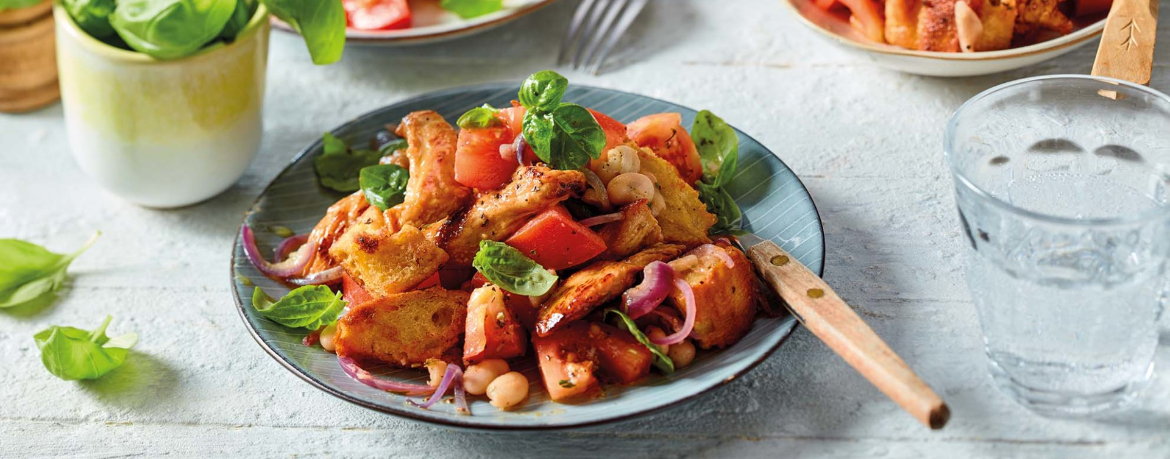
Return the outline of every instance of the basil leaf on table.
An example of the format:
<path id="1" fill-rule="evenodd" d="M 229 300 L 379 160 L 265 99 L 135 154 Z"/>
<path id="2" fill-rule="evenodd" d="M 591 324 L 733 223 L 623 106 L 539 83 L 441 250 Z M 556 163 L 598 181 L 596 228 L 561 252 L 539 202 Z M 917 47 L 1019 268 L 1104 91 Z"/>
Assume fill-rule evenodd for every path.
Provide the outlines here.
<path id="1" fill-rule="evenodd" d="M 110 22 L 110 15 L 114 12 L 116 5 L 114 0 L 60 0 L 64 9 L 81 29 L 95 38 L 102 39 L 113 36 L 115 32 Z"/>
<path id="2" fill-rule="evenodd" d="M 741 230 L 742 224 L 742 214 L 738 205 L 724 188 L 708 184 L 704 182 L 698 182 L 698 189 L 700 200 L 706 204 L 708 211 L 717 217 L 717 223 L 709 229 L 709 234 L 733 234 Z"/>
<path id="3" fill-rule="evenodd" d="M 549 70 L 545 70 L 533 74 L 523 82 L 518 95 L 519 102 L 530 112 L 541 114 L 551 112 L 559 106 L 568 85 L 568 80 L 557 72 Z"/>
<path id="4" fill-rule="evenodd" d="M 463 114 L 457 121 L 457 125 L 461 128 L 485 128 L 502 125 L 502 123 L 495 115 L 497 109 L 485 104 L 484 106 L 471 109 Z"/>
<path id="5" fill-rule="evenodd" d="M 34 335 L 37 346 L 41 350 L 42 362 L 48 371 L 59 378 L 65 380 L 97 379 L 123 364 L 130 348 L 137 343 L 138 338 L 135 333 L 128 333 L 112 338 L 107 337 L 105 331 L 113 317 L 107 316 L 101 326 L 92 332 L 72 327 L 52 326 Z"/>
<path id="6" fill-rule="evenodd" d="M 110 17 L 110 23 L 119 36 L 133 49 L 158 59 L 176 59 L 191 55 L 220 35 L 236 8 L 237 0 L 118 0 L 114 12 Z"/>
<path id="7" fill-rule="evenodd" d="M 316 330 L 324 326 L 335 323 L 346 304 L 340 292 L 335 293 L 326 286 L 322 285 L 301 286 L 276 301 L 259 288 L 255 288 L 252 299 L 253 307 L 262 315 L 268 319 L 281 325 L 291 328 L 305 328 L 311 330 Z"/>
<path id="8" fill-rule="evenodd" d="M 79 250 L 71 254 L 66 255 L 54 253 L 38 245 L 15 239 L 0 239 L 0 309 L 27 305 L 37 301 L 49 301 L 66 279 L 67 268 L 75 258 L 91 246 L 100 233 L 97 234 Z"/>
<path id="9" fill-rule="evenodd" d="M 492 13 L 503 9 L 503 0 L 442 0 L 440 3 L 441 8 L 452 12 L 464 19 L 468 19 Z"/>
<path id="10" fill-rule="evenodd" d="M 653 345 L 645 334 L 638 329 L 636 323 L 627 315 L 618 310 L 610 308 L 604 311 L 606 319 L 611 314 L 618 316 L 635 339 L 648 348 L 654 356 L 653 365 L 664 373 L 669 374 L 673 373 L 675 369 L 673 362 L 666 353 L 662 352 L 656 345 Z"/>
<path id="11" fill-rule="evenodd" d="M 320 65 L 329 64 L 340 60 L 345 45 L 346 15 L 340 0 L 260 0 L 271 13 L 302 35 L 314 63 Z"/>
<path id="12" fill-rule="evenodd" d="M 219 37 L 232 42 L 238 35 L 247 25 L 256 11 L 258 5 L 257 0 L 237 0 L 235 9 L 222 31 Z"/>
<path id="13" fill-rule="evenodd" d="M 558 276 L 526 256 L 518 250 L 504 243 L 487 240 L 482 240 L 473 261 L 473 267 L 491 282 L 509 292 L 516 294 L 528 296 L 539 296 L 548 292 L 556 283 Z"/>
<path id="14" fill-rule="evenodd" d="M 350 150 L 345 142 L 329 133 L 324 133 L 323 138 L 323 153 L 314 160 L 314 168 L 322 186 L 343 192 L 352 192 L 360 189 L 360 171 L 366 167 L 377 165 L 382 155 L 370 150 Z"/>
<path id="15" fill-rule="evenodd" d="M 366 167 L 361 170 L 359 180 L 361 189 L 368 202 L 383 211 L 404 201 L 406 189 L 409 178 L 409 172 L 400 166 L 391 164 L 386 164 Z"/>
<path id="16" fill-rule="evenodd" d="M 708 183 L 721 187 L 729 184 L 737 168 L 738 156 L 738 138 L 734 130 L 723 120 L 709 111 L 703 110 L 698 113 L 691 129 L 690 134 L 698 150 L 703 169 L 704 180 Z"/>

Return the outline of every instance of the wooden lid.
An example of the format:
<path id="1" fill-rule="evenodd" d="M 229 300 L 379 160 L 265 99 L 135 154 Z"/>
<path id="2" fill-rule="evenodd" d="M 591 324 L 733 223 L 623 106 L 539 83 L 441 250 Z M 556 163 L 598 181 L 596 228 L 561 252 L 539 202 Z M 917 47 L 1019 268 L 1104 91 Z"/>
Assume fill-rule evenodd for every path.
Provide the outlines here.
<path id="1" fill-rule="evenodd" d="M 58 82 L 55 78 L 50 83 L 32 90 L 28 90 L 16 92 L 10 92 L 0 91 L 0 112 L 11 113 L 20 113 L 33 111 L 51 104 L 60 97 Z"/>

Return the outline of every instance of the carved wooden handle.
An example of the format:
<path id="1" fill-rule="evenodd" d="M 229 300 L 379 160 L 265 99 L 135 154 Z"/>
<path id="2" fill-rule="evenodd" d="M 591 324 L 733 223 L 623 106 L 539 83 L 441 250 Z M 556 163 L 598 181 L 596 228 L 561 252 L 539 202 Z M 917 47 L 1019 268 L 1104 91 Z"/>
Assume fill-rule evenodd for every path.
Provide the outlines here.
<path id="1" fill-rule="evenodd" d="M 1091 75 L 1110 77 L 1145 85 L 1150 82 L 1153 63 L 1158 7 L 1158 0 L 1114 0 L 1107 19 Z"/>
<path id="2" fill-rule="evenodd" d="M 826 283 L 793 257 L 771 242 L 762 242 L 748 249 L 748 254 L 765 279 L 788 304 L 802 324 L 885 394 L 921 422 L 933 429 L 941 429 L 950 417 L 949 409 L 940 397 L 935 393 L 858 316 Z"/>

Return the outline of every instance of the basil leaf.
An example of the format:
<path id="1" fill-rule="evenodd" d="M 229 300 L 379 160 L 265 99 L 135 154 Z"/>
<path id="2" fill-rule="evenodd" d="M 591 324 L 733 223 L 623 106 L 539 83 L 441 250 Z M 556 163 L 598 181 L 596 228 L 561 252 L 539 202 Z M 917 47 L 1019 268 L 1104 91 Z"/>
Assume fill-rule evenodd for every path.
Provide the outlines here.
<path id="1" fill-rule="evenodd" d="M 724 188 L 708 184 L 704 182 L 698 182 L 698 189 L 700 200 L 706 204 L 708 211 L 717 216 L 717 223 L 709 229 L 709 233 L 713 235 L 718 234 L 733 234 L 742 228 L 742 214 L 737 204 Z"/>
<path id="2" fill-rule="evenodd" d="M 497 110 L 486 104 L 484 106 L 471 109 L 463 114 L 457 121 L 457 125 L 461 128 L 485 128 L 502 125 L 502 123 L 495 115 Z"/>
<path id="3" fill-rule="evenodd" d="M 565 103 L 556 108 L 553 112 L 541 115 L 530 112 L 526 113 L 522 126 L 525 139 L 536 155 L 542 160 L 554 168 L 564 170 L 580 169 L 591 160 L 599 157 L 606 144 L 605 133 L 591 113 L 579 105 Z"/>
<path id="4" fill-rule="evenodd" d="M 737 169 L 739 140 L 734 130 L 723 120 L 709 111 L 703 110 L 698 113 L 691 129 L 690 134 L 695 143 L 698 150 L 703 169 L 704 180 L 716 186 L 727 186 Z"/>
<path id="5" fill-rule="evenodd" d="M 95 38 L 102 39 L 113 36 L 115 32 L 110 22 L 110 16 L 114 12 L 116 5 L 114 0 L 61 0 L 61 4 L 80 28 Z"/>
<path id="6" fill-rule="evenodd" d="M 346 38 L 346 15 L 341 1 L 333 0 L 260 0 L 272 14 L 286 23 L 303 36 L 313 62 L 319 65 L 329 64 L 338 61 L 342 56 Z"/>
<path id="7" fill-rule="evenodd" d="M 439 3 L 442 8 L 452 12 L 464 19 L 468 19 L 492 13 L 503 9 L 503 0 L 443 0 Z"/>
<path id="8" fill-rule="evenodd" d="M 541 161 L 551 164 L 551 159 L 550 155 L 554 129 L 554 125 L 551 114 L 537 114 L 532 111 L 527 111 L 524 116 L 522 123 L 522 132 L 525 140 L 534 153 Z"/>
<path id="9" fill-rule="evenodd" d="M 568 80 L 556 72 L 549 70 L 543 70 L 532 75 L 523 82 L 518 95 L 519 102 L 530 112 L 541 114 L 551 112 L 560 106 L 561 101 L 567 88 Z"/>
<path id="10" fill-rule="evenodd" d="M 15 239 L 0 239 L 0 309 L 26 305 L 39 301 L 51 301 L 57 291 L 65 281 L 67 268 L 75 258 L 91 246 L 96 239 L 97 234 L 79 250 L 69 255 L 55 254 L 38 245 Z"/>
<path id="11" fill-rule="evenodd" d="M 404 201 L 406 189 L 409 178 L 409 172 L 401 166 L 390 164 L 365 167 L 361 170 L 359 182 L 363 193 L 370 204 L 383 211 Z"/>
<path id="12" fill-rule="evenodd" d="M 404 150 L 408 148 L 408 142 L 404 139 L 393 140 L 382 145 L 378 149 L 379 156 L 388 156 L 393 154 L 399 150 Z"/>
<path id="13" fill-rule="evenodd" d="M 605 317 L 608 318 L 610 314 L 618 316 L 625 325 L 634 338 L 649 349 L 654 356 L 653 365 L 665 374 L 671 374 L 675 371 L 673 362 L 667 354 L 658 349 L 657 345 L 653 345 L 645 334 L 638 329 L 635 321 L 621 311 L 611 308 L 604 311 Z"/>
<path id="14" fill-rule="evenodd" d="M 107 316 L 99 328 L 91 332 L 72 327 L 52 326 L 34 335 L 34 339 L 41 352 L 42 362 L 48 371 L 59 378 L 65 380 L 96 379 L 123 364 L 130 348 L 137 343 L 138 338 L 135 333 L 129 333 L 112 338 L 106 336 L 105 331 L 113 317 Z"/>
<path id="15" fill-rule="evenodd" d="M 234 40 L 250 21 L 255 13 L 258 5 L 257 0 L 237 0 L 235 9 L 222 31 L 220 37 L 228 41 Z"/>
<path id="16" fill-rule="evenodd" d="M 491 282 L 509 292 L 516 294 L 528 296 L 539 296 L 548 292 L 556 283 L 558 276 L 526 256 L 518 250 L 504 243 L 487 240 L 482 240 L 473 261 L 473 266 Z"/>
<path id="17" fill-rule="evenodd" d="M 301 286 L 290 292 L 279 300 L 275 301 L 257 286 L 254 291 L 252 299 L 253 306 L 261 315 L 281 325 L 291 328 L 304 328 L 315 331 L 321 327 L 335 323 L 346 304 L 341 297 L 341 292 L 334 293 L 327 286 L 321 285 Z"/>
<path id="18" fill-rule="evenodd" d="M 314 160 L 314 167 L 322 186 L 343 192 L 352 192 L 360 189 L 360 171 L 366 167 L 376 165 L 381 157 L 379 153 L 369 150 L 350 150 L 345 142 L 329 133 L 324 133 L 323 138 L 323 153 Z"/>
<path id="19" fill-rule="evenodd" d="M 111 25 L 121 38 L 133 49 L 159 59 L 176 59 L 191 55 L 220 35 L 236 8 L 237 0 L 118 0 L 116 8 L 110 18 Z"/>

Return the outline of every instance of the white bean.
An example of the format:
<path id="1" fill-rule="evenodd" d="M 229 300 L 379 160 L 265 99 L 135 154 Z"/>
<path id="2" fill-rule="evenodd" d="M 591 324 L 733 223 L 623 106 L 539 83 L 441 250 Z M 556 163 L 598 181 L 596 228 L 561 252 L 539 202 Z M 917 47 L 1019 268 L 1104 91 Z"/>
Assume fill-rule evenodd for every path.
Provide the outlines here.
<path id="1" fill-rule="evenodd" d="M 428 385 L 432 387 L 438 387 L 446 372 L 448 366 L 447 362 L 437 359 L 428 359 L 424 364 L 428 371 L 429 375 Z"/>
<path id="2" fill-rule="evenodd" d="M 687 339 L 676 344 L 670 345 L 668 355 L 673 362 L 676 368 L 680 368 L 688 366 L 695 359 L 696 350 L 691 340 Z"/>
<path id="3" fill-rule="evenodd" d="M 654 197 L 651 201 L 649 205 L 653 216 L 657 217 L 666 207 L 666 204 L 663 196 L 660 192 L 656 190 Z"/>
<path id="4" fill-rule="evenodd" d="M 666 338 L 666 334 L 663 330 L 659 328 L 654 326 L 647 327 L 646 335 L 649 339 L 654 340 L 660 340 Z M 669 351 L 668 346 L 658 345 L 651 345 L 655 346 L 661 353 L 668 353 Z"/>
<path id="5" fill-rule="evenodd" d="M 527 379 L 520 372 L 509 372 L 497 378 L 491 382 L 487 389 L 487 395 L 492 405 L 504 410 L 514 407 L 519 404 L 527 397 L 529 384 Z"/>
<path id="6" fill-rule="evenodd" d="M 476 395 L 482 395 L 486 393 L 491 383 L 500 376 L 509 372 L 510 369 L 506 361 L 499 359 L 489 359 L 478 363 L 468 366 L 464 373 L 463 380 L 465 389 L 469 394 Z"/>
<path id="7" fill-rule="evenodd" d="M 644 175 L 639 173 L 624 173 L 615 177 L 608 183 L 607 190 L 611 203 L 615 205 L 625 205 L 643 199 L 649 200 L 653 199 L 656 189 L 652 181 Z"/>
<path id="8" fill-rule="evenodd" d="M 335 338 L 337 330 L 336 324 L 332 324 L 325 327 L 321 332 L 319 336 L 319 342 L 324 350 L 331 352 L 335 352 L 336 346 Z"/>

